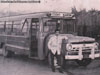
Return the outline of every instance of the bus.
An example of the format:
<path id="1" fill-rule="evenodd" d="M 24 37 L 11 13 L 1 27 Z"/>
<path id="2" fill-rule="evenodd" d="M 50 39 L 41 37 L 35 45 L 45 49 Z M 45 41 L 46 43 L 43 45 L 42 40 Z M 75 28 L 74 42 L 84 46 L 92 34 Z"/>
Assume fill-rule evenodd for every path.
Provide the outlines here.
<path id="1" fill-rule="evenodd" d="M 100 57 L 99 51 L 98 48 L 98 44 L 95 40 L 94 38 L 79 36 L 77 36 L 77 30 L 76 19 L 74 15 L 74 14 L 69 13 L 65 12 L 38 12 L 34 13 L 24 14 L 12 16 L 0 17 L 0 47 L 3 51 L 3 56 L 6 57 L 10 57 L 14 54 L 18 53 L 28 55 L 29 58 L 32 58 L 40 60 L 49 59 L 49 51 L 47 45 L 49 38 L 54 34 L 55 30 L 59 28 L 60 32 L 60 34 L 59 35 L 68 37 L 68 40 L 64 42 L 65 46 L 65 52 L 63 61 L 64 60 L 75 60 L 78 64 L 82 66 L 86 66 L 91 63 L 91 60 L 96 58 Z M 58 23 L 59 21 L 59 25 Z"/>

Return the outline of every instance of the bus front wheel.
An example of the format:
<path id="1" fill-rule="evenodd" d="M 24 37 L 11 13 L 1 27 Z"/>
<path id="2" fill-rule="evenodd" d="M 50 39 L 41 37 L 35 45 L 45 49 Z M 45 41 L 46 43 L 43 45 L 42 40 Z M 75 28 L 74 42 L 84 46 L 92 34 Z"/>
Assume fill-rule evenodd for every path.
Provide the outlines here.
<path id="1" fill-rule="evenodd" d="M 88 58 L 88 59 L 76 60 L 77 64 L 81 66 L 85 66 L 85 67 L 89 65 L 92 61 L 92 60 Z"/>

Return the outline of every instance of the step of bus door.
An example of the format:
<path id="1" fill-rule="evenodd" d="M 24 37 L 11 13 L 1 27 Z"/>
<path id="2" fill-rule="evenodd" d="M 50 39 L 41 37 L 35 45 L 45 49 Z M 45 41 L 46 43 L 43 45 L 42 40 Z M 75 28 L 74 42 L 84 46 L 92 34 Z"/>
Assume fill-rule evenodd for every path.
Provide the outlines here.
<path id="1" fill-rule="evenodd" d="M 28 58 L 39 60 L 39 58 L 37 57 L 28 56 L 30 57 Z"/>

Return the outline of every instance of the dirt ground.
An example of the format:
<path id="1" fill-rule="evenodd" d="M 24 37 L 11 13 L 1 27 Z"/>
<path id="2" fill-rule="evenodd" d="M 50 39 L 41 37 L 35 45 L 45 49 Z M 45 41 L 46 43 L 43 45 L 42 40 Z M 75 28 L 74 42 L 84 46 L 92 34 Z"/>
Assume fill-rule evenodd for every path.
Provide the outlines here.
<path id="1" fill-rule="evenodd" d="M 14 55 L 13 57 L 9 58 L 4 58 L 1 54 L 0 57 L 0 75 L 100 75 L 100 60 L 94 60 L 90 65 L 86 67 L 82 67 L 78 66 L 76 62 L 68 61 L 66 64 L 66 69 L 64 73 L 65 74 L 62 74 L 57 71 L 54 73 L 53 73 L 47 63 L 42 61 L 30 59 L 26 57 L 18 55 Z"/>

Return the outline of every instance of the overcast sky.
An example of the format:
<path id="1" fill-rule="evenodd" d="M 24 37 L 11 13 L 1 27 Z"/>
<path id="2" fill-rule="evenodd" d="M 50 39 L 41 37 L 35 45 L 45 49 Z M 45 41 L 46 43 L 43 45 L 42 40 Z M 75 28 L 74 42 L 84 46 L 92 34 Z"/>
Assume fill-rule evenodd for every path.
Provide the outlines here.
<path id="1" fill-rule="evenodd" d="M 41 0 L 41 3 L 13 3 L 9 5 L 8 3 L 0 3 L 0 11 L 6 11 L 4 12 L 10 11 L 19 12 L 23 11 L 28 12 L 32 12 L 47 11 L 61 11 L 70 12 L 72 7 L 74 7 L 74 5 L 77 9 L 78 10 L 82 10 L 80 9 L 86 8 L 88 10 L 92 8 L 94 8 L 98 10 L 100 10 L 100 0 Z M 10 6 L 10 10 L 9 8 Z"/>

